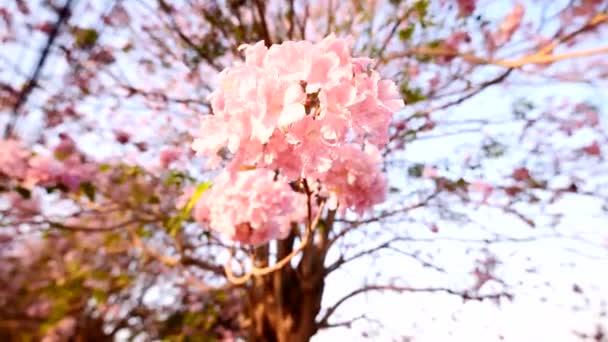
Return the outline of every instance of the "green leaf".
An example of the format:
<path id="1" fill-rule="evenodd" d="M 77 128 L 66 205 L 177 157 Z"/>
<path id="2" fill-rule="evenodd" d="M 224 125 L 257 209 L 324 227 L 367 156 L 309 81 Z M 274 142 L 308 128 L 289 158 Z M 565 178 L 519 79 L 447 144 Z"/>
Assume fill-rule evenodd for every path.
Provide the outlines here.
<path id="1" fill-rule="evenodd" d="M 191 198 L 185 207 L 182 209 L 185 213 L 186 217 L 189 216 L 192 209 L 202 194 L 211 187 L 212 183 L 212 182 L 208 181 L 203 183 L 202 183 L 197 186 Z"/>
<path id="2" fill-rule="evenodd" d="M 129 176 L 137 176 L 143 173 L 139 166 L 128 166 L 126 167 L 125 168 L 124 173 Z"/>
<path id="3" fill-rule="evenodd" d="M 104 245 L 106 246 L 110 246 L 116 244 L 117 244 L 123 241 L 123 237 L 119 234 L 115 233 L 108 233 L 110 234 L 106 234 L 104 238 Z"/>
<path id="4" fill-rule="evenodd" d="M 535 109 L 535 104 L 529 100 L 528 100 L 524 98 L 519 98 L 513 105 L 512 110 L 513 114 L 516 119 L 524 119 L 526 118 L 526 114 L 534 109 Z"/>
<path id="5" fill-rule="evenodd" d="M 423 28 L 427 26 L 429 23 L 427 20 L 429 1 L 427 0 L 420 0 L 415 3 L 414 4 L 414 10 L 417 12 L 419 19 L 420 24 Z"/>
<path id="6" fill-rule="evenodd" d="M 417 164 L 410 166 L 408 169 L 408 175 L 412 177 L 418 178 L 422 177 L 424 166 L 423 164 Z"/>
<path id="7" fill-rule="evenodd" d="M 436 48 L 440 47 L 443 41 L 444 40 L 438 39 L 434 40 L 433 40 L 428 43 L 428 47 L 431 48 Z"/>
<path id="8" fill-rule="evenodd" d="M 109 164 L 101 164 L 99 168 L 99 172 L 106 172 L 110 170 L 111 170 L 111 165 Z"/>
<path id="9" fill-rule="evenodd" d="M 101 304 L 106 302 L 108 297 L 108 293 L 105 291 L 98 289 L 94 289 L 92 292 L 92 296 L 95 300 L 96 302 Z"/>
<path id="10" fill-rule="evenodd" d="M 148 238 L 152 236 L 152 232 L 148 230 L 143 226 L 139 226 L 141 227 L 137 228 L 136 233 L 139 237 L 144 238 Z"/>
<path id="11" fill-rule="evenodd" d="M 95 269 L 91 271 L 90 275 L 93 279 L 98 280 L 106 280 L 109 278 L 109 274 L 106 272 L 101 270 Z"/>
<path id="12" fill-rule="evenodd" d="M 469 183 L 465 180 L 463 178 L 459 178 L 454 184 L 458 187 L 463 188 L 467 187 Z"/>
<path id="13" fill-rule="evenodd" d="M 508 148 L 504 145 L 498 142 L 494 141 L 490 141 L 482 146 L 482 149 L 485 155 L 486 156 L 490 158 L 497 158 L 502 156 L 506 153 L 507 149 Z"/>
<path id="14" fill-rule="evenodd" d="M 74 33 L 75 43 L 78 48 L 84 49 L 93 47 L 96 43 L 99 37 L 98 32 L 94 29 L 88 28 L 82 29 L 84 28 L 75 28 Z"/>
<path id="15" fill-rule="evenodd" d="M 126 53 L 130 52 L 133 48 L 133 44 L 129 42 L 123 46 L 121 50 Z"/>
<path id="16" fill-rule="evenodd" d="M 415 25 L 414 24 L 410 24 L 406 29 L 401 29 L 399 32 L 399 39 L 403 41 L 409 40 L 412 36 L 414 32 L 415 29 Z"/>
<path id="17" fill-rule="evenodd" d="M 129 286 L 132 280 L 131 277 L 125 274 L 120 274 L 119 276 L 115 278 L 115 285 L 118 287 L 124 287 Z"/>
<path id="18" fill-rule="evenodd" d="M 158 196 L 154 195 L 153 195 L 148 198 L 148 203 L 151 204 L 159 204 L 160 202 L 160 198 Z"/>
<path id="19" fill-rule="evenodd" d="M 403 133 L 405 134 L 401 135 L 405 142 L 411 142 L 415 140 L 416 140 L 418 131 L 416 130 L 410 129 Z"/>
<path id="20" fill-rule="evenodd" d="M 168 231 L 170 235 L 175 236 L 181 227 L 183 221 L 187 219 L 190 215 L 193 208 L 197 201 L 204 192 L 211 187 L 212 183 L 208 181 L 198 185 L 195 189 L 192 196 L 186 205 L 180 211 L 176 216 L 171 218 L 167 223 Z"/>
<path id="21" fill-rule="evenodd" d="M 169 174 L 165 180 L 164 184 L 168 186 L 173 185 L 181 185 L 186 177 L 183 173 L 175 170 L 172 170 Z"/>
<path id="22" fill-rule="evenodd" d="M 85 182 L 81 184 L 80 187 L 83 192 L 92 203 L 95 199 L 96 190 L 94 186 L 91 182 Z"/>
<path id="23" fill-rule="evenodd" d="M 416 88 L 410 89 L 407 81 L 402 83 L 400 87 L 400 91 L 406 103 L 407 104 L 411 104 L 425 100 L 426 98 L 423 94 L 423 92 L 421 88 Z"/>

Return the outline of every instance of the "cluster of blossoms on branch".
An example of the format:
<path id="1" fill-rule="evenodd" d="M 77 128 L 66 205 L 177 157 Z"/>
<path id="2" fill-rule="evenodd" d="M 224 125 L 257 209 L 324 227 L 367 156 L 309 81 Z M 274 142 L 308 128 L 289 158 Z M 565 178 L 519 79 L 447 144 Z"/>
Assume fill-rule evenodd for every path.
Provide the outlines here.
<path id="1" fill-rule="evenodd" d="M 327 200 L 331 209 L 352 209 L 359 213 L 384 200 L 387 184 L 379 167 L 381 160 L 379 149 L 388 142 L 388 128 L 393 113 L 405 105 L 394 82 L 382 79 L 371 67 L 372 60 L 365 58 L 353 58 L 350 53 L 350 39 L 330 36 L 315 44 L 307 41 L 289 41 L 267 48 L 263 42 L 243 46 L 245 61 L 222 71 L 219 76 L 219 88 L 210 95 L 213 114 L 201 118 L 201 135 L 193 142 L 193 149 L 208 159 L 210 167 L 217 167 L 227 154 L 232 158 L 214 186 L 217 190 L 206 193 L 198 203 L 195 216 L 200 221 L 208 223 L 211 228 L 243 243 L 259 243 L 283 236 L 289 229 L 289 221 L 301 215 L 301 196 L 288 185 L 300 181 L 305 181 L 313 195 Z M 250 233 L 243 234 L 245 225 Z"/>
<path id="2" fill-rule="evenodd" d="M 235 241 L 244 243 L 259 244 L 274 238 L 284 238 L 288 235 L 291 222 L 297 222 L 303 220 L 306 216 L 306 198 L 303 194 L 294 192 L 285 181 L 274 181 L 274 173 L 266 168 L 255 171 L 239 172 L 232 180 L 228 173 L 224 173 L 215 179 L 214 186 L 200 201 L 196 207 L 195 218 L 201 221 L 208 220 L 211 228 L 222 232 L 228 235 Z"/>
<path id="3" fill-rule="evenodd" d="M 0 140 L 0 175 L 16 181 L 18 185 L 30 190 L 36 186 L 52 186 L 60 184 L 69 190 L 73 191 L 78 189 L 82 183 L 91 180 L 97 170 L 95 165 L 84 162 L 81 154 L 77 150 L 74 142 L 68 135 L 60 134 L 60 142 L 53 148 L 53 155 L 36 154 L 26 148 L 21 141 L 12 139 Z"/>

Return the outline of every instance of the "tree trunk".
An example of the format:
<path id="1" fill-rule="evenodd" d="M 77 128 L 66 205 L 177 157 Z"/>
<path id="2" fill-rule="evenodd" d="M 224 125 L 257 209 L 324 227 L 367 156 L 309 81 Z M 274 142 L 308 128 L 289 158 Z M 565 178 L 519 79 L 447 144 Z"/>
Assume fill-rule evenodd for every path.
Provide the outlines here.
<path id="1" fill-rule="evenodd" d="M 318 328 L 316 317 L 320 311 L 322 296 L 324 288 L 324 252 L 311 245 L 304 253 L 300 262 L 295 270 L 290 264 L 280 270 L 266 276 L 255 278 L 249 288 L 250 331 L 249 340 L 253 342 L 307 342 L 317 332 Z"/>

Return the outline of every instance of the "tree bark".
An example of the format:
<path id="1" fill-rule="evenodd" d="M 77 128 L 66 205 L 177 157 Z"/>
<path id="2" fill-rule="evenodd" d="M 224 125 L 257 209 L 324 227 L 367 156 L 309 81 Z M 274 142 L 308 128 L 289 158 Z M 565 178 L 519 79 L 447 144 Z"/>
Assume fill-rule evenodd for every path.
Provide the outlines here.
<path id="1" fill-rule="evenodd" d="M 248 289 L 249 297 L 249 311 L 250 325 L 249 340 L 253 342 L 307 342 L 318 330 L 316 319 L 321 307 L 321 302 L 324 288 L 325 268 L 324 269 L 325 251 L 321 250 L 315 245 L 311 243 L 303 252 L 301 261 L 295 268 L 289 265 L 269 275 L 254 278 L 251 282 Z M 290 248 L 286 245 L 293 242 L 293 238 L 291 237 L 279 243 L 277 254 L 289 253 Z"/>

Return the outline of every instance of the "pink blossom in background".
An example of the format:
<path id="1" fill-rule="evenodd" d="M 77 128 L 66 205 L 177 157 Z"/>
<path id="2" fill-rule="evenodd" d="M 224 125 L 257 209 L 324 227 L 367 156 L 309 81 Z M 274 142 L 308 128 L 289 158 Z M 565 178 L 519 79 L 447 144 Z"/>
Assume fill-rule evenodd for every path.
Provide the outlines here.
<path id="1" fill-rule="evenodd" d="M 420 73 L 420 69 L 419 65 L 412 63 L 407 66 L 407 74 L 409 78 L 413 78 L 418 77 Z"/>
<path id="2" fill-rule="evenodd" d="M 79 189 L 81 184 L 85 182 L 92 181 L 95 177 L 99 168 L 97 164 L 82 162 L 77 155 L 73 155 L 63 162 L 61 171 L 58 177 L 58 181 L 60 182 L 72 191 Z"/>
<path id="3" fill-rule="evenodd" d="M 422 176 L 425 178 L 439 178 L 439 173 L 437 169 L 431 166 L 425 165 L 423 169 L 423 171 Z"/>
<path id="4" fill-rule="evenodd" d="M 601 149 L 599 144 L 598 141 L 593 141 L 591 144 L 583 148 L 583 151 L 587 154 L 593 156 L 600 156 L 601 154 Z"/>
<path id="5" fill-rule="evenodd" d="M 53 325 L 46 331 L 45 336 L 41 340 L 41 342 L 53 342 L 67 340 L 73 333 L 77 326 L 77 322 L 75 318 L 69 316 L 64 318 L 63 318 Z"/>
<path id="6" fill-rule="evenodd" d="M 167 168 L 170 164 L 180 158 L 181 152 L 180 150 L 174 147 L 168 147 L 170 148 L 163 149 L 160 153 L 159 159 L 161 167 L 163 168 Z"/>
<path id="7" fill-rule="evenodd" d="M 201 118 L 201 135 L 193 142 L 193 148 L 198 154 L 208 158 L 208 167 L 218 167 L 221 159 L 217 154 L 225 147 L 233 156 L 227 167 L 228 176 L 240 178 L 239 170 L 252 168 L 278 170 L 286 182 L 302 179 L 321 180 L 320 191 L 336 198 L 342 209 L 352 208 L 361 213 L 384 199 L 386 183 L 378 168 L 380 160 L 360 148 L 365 144 L 367 151 L 380 148 L 388 142 L 388 129 L 393 113 L 401 109 L 404 104 L 397 87 L 393 81 L 381 79 L 378 73 L 370 69 L 373 61 L 368 58 L 353 58 L 350 54 L 351 39 L 337 37 L 332 34 L 317 43 L 288 41 L 268 48 L 261 42 L 241 47 L 245 55 L 245 62 L 223 70 L 219 76 L 219 86 L 209 97 L 214 114 Z M 242 225 L 228 234 L 238 238 L 247 227 Z M 220 230 L 228 229 L 224 223 L 218 223 Z"/>
<path id="8" fill-rule="evenodd" d="M 459 16 L 464 17 L 471 15 L 475 10 L 476 6 L 476 0 L 457 0 L 458 9 L 459 13 Z"/>
<path id="9" fill-rule="evenodd" d="M 512 177 L 517 181 L 525 181 L 531 178 L 531 177 L 530 173 L 528 169 L 524 167 L 520 167 L 513 170 Z"/>
<path id="10" fill-rule="evenodd" d="M 30 155 L 29 151 L 25 149 L 23 145 L 18 140 L 0 140 L 0 174 L 3 174 L 11 178 L 23 178 L 28 168 L 27 161 Z"/>
<path id="11" fill-rule="evenodd" d="M 42 319 L 48 316 L 52 311 L 52 304 L 47 300 L 40 300 L 31 304 L 26 310 L 26 314 L 28 317 L 35 318 L 42 318 Z"/>
<path id="12" fill-rule="evenodd" d="M 578 103 L 574 108 L 574 110 L 583 114 L 584 118 L 583 120 L 584 124 L 588 125 L 591 127 L 596 127 L 599 123 L 599 116 L 598 111 L 594 108 L 588 105 L 583 103 Z"/>
<path id="13" fill-rule="evenodd" d="M 20 186 L 31 189 L 37 186 L 51 186 L 62 184 L 72 191 L 78 190 L 83 182 L 90 181 L 96 176 L 99 166 L 96 164 L 83 161 L 81 155 L 75 153 L 77 149 L 73 140 L 68 135 L 60 135 L 60 142 L 53 150 L 54 157 L 41 154 L 33 154 L 20 143 L 14 140 L 8 140 L 0 141 L 0 173 L 16 179 Z"/>
<path id="14" fill-rule="evenodd" d="M 30 188 L 37 185 L 45 186 L 55 183 L 60 175 L 63 169 L 62 165 L 53 158 L 41 155 L 36 155 L 29 159 L 24 184 L 26 187 Z"/>
<path id="15" fill-rule="evenodd" d="M 496 40 L 498 45 L 504 44 L 510 40 L 515 32 L 520 26 L 525 12 L 525 8 L 521 3 L 517 3 L 513 8 L 509 14 L 504 18 L 499 27 L 497 34 Z"/>
<path id="16" fill-rule="evenodd" d="M 25 198 L 21 195 L 12 191 L 7 194 L 7 198 L 10 204 L 11 214 L 16 216 L 20 218 L 30 217 L 32 214 L 40 212 L 40 204 L 38 199 L 34 195 L 30 198 Z"/>
<path id="17" fill-rule="evenodd" d="M 465 31 L 455 31 L 442 42 L 442 47 L 448 50 L 456 52 L 460 50 L 460 46 L 465 43 L 472 41 L 470 35 Z M 439 62 L 446 63 L 452 60 L 456 56 L 438 56 L 442 57 Z"/>
<path id="18" fill-rule="evenodd" d="M 233 178 L 227 171 L 216 178 L 211 189 L 205 192 L 197 202 L 194 211 L 194 216 L 197 221 L 208 224 L 211 229 L 220 233 L 235 241 L 247 244 L 258 245 L 273 239 L 286 237 L 290 230 L 290 223 L 303 220 L 307 214 L 306 198 L 303 194 L 294 192 L 282 176 L 275 179 L 275 173 L 267 169 L 254 170 L 237 172 Z"/>
<path id="19" fill-rule="evenodd" d="M 491 184 L 484 181 L 482 181 L 476 180 L 478 181 L 473 181 L 470 186 L 470 190 L 474 192 L 478 192 L 482 194 L 482 202 L 486 202 L 489 197 L 490 197 L 494 190 L 494 188 Z"/>

